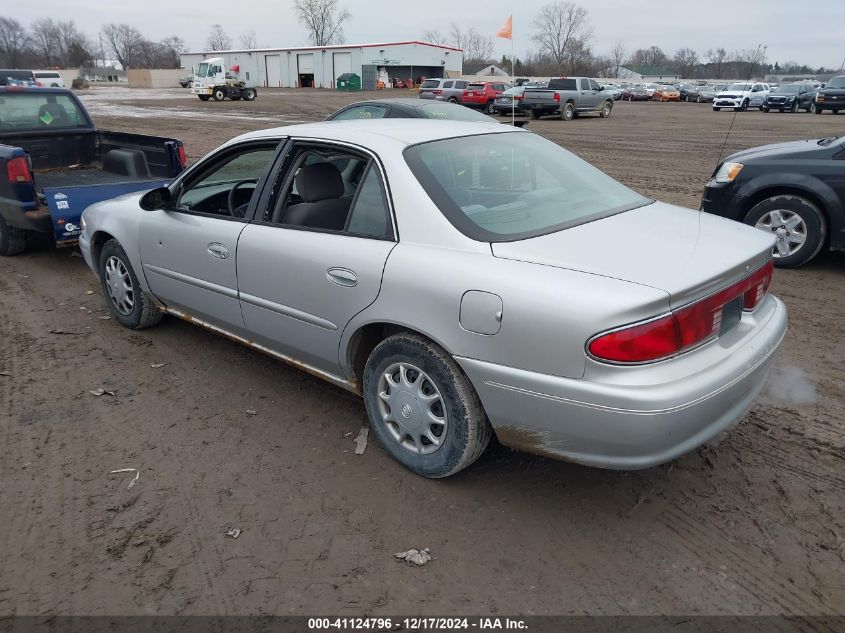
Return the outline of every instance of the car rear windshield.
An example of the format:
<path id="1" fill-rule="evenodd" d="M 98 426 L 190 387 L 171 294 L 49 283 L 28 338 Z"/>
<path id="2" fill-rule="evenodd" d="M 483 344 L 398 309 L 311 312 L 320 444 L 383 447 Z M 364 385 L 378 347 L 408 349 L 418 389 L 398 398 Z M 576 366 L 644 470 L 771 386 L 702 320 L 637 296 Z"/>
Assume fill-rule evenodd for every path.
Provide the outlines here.
<path id="1" fill-rule="evenodd" d="M 826 87 L 833 88 L 845 88 L 845 76 L 840 76 L 832 78 L 828 83 Z"/>
<path id="2" fill-rule="evenodd" d="M 751 84 L 735 83 L 730 86 L 729 89 L 731 91 L 744 91 L 751 90 L 752 86 Z"/>
<path id="3" fill-rule="evenodd" d="M 532 133 L 507 132 L 459 137 L 413 145 L 405 150 L 406 161 L 426 192 L 455 227 L 472 239 L 490 242 L 512 241 L 542 235 L 648 204 L 650 200 L 634 192 L 560 146 Z"/>
<path id="4" fill-rule="evenodd" d="M 800 89 L 800 85 L 785 85 L 777 88 L 777 92 L 785 94 L 797 94 Z"/>
<path id="5" fill-rule="evenodd" d="M 476 122 L 487 122 L 485 123 L 497 122 L 493 118 L 481 113 L 461 105 L 447 103 L 435 102 L 433 103 L 423 103 L 415 107 L 417 111 L 423 118 L 445 120 L 454 120 Z"/>
<path id="6" fill-rule="evenodd" d="M 427 80 L 422 83 L 420 87 L 423 88 L 435 88 L 439 87 L 441 81 L 437 80 Z"/>
<path id="7" fill-rule="evenodd" d="M 476 90 L 483 91 L 485 87 L 485 84 L 481 83 L 472 83 L 467 86 L 466 90 Z"/>
<path id="8" fill-rule="evenodd" d="M 90 125 L 87 118 L 75 101 L 69 96 L 64 94 L 29 93 L 25 92 L 17 93 L 7 92 L 0 96 L 0 118 L 5 129 L 25 130 L 34 129 L 56 129 L 71 128 Z"/>
<path id="9" fill-rule="evenodd" d="M 576 79 L 551 79 L 548 84 L 548 89 L 559 90 L 576 90 L 577 88 Z"/>
<path id="10" fill-rule="evenodd" d="M 60 74 L 57 72 L 35 71 L 34 74 L 37 78 L 60 78 Z"/>

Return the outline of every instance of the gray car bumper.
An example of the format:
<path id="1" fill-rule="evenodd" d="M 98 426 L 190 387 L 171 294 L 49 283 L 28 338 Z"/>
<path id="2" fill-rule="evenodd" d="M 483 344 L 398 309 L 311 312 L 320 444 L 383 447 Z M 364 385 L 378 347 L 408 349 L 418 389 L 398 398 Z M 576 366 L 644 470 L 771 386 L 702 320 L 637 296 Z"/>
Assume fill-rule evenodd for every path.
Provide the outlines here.
<path id="1" fill-rule="evenodd" d="M 456 358 L 474 385 L 500 442 L 513 448 L 597 467 L 616 469 L 643 469 L 677 458 L 726 431 L 742 417 L 764 385 L 773 355 L 785 333 L 787 321 L 785 305 L 771 295 L 753 314 L 745 315 L 739 326 L 707 346 L 671 360 L 639 367 L 609 367 L 590 362 L 583 379 L 570 379 L 531 372 L 461 357 Z"/>

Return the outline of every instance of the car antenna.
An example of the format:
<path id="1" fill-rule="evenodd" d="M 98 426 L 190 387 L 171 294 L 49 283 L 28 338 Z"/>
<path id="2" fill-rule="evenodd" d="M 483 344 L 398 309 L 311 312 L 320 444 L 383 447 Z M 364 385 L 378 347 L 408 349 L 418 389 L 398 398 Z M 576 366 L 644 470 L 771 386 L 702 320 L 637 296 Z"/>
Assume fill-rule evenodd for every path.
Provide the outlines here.
<path id="1" fill-rule="evenodd" d="M 745 84 L 749 82 L 758 59 L 760 60 L 762 68 L 762 63 L 765 58 L 765 54 L 767 47 L 759 43 L 755 54 L 750 63 L 750 66 L 747 78 Z M 728 140 L 732 130 L 738 111 L 735 109 L 730 125 L 722 145 L 717 162 L 717 168 L 720 163 Z M 762 48 L 763 55 L 759 56 Z"/>

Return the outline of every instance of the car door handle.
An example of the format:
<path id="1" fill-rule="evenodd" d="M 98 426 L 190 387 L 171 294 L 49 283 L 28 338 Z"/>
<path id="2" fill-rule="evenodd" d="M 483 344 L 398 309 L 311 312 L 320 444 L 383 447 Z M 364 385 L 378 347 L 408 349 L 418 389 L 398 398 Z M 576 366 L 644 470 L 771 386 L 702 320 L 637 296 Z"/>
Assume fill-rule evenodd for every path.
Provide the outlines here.
<path id="1" fill-rule="evenodd" d="M 229 251 L 228 247 L 223 244 L 215 242 L 208 244 L 207 251 L 211 256 L 221 259 L 227 259 L 229 256 Z"/>
<path id="2" fill-rule="evenodd" d="M 335 267 L 328 269 L 326 275 L 328 280 L 335 284 L 347 287 L 355 287 L 358 283 L 358 278 L 356 273 L 348 269 Z"/>

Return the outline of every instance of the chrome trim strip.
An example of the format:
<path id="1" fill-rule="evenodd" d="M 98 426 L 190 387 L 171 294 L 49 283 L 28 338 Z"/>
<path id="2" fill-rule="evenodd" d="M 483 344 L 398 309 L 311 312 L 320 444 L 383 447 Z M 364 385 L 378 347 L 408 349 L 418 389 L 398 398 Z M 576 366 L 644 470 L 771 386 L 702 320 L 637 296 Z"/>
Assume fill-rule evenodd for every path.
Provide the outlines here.
<path id="1" fill-rule="evenodd" d="M 144 264 L 144 268 L 148 271 L 173 280 L 178 281 L 234 299 L 238 299 L 238 293 L 236 289 L 230 288 L 223 286 L 181 273 L 149 264 Z"/>
<path id="2" fill-rule="evenodd" d="M 312 314 L 305 312 L 265 299 L 245 293 L 240 293 L 240 300 L 244 302 L 305 323 L 331 331 L 338 331 L 338 326 L 330 321 L 321 318 Z"/>

